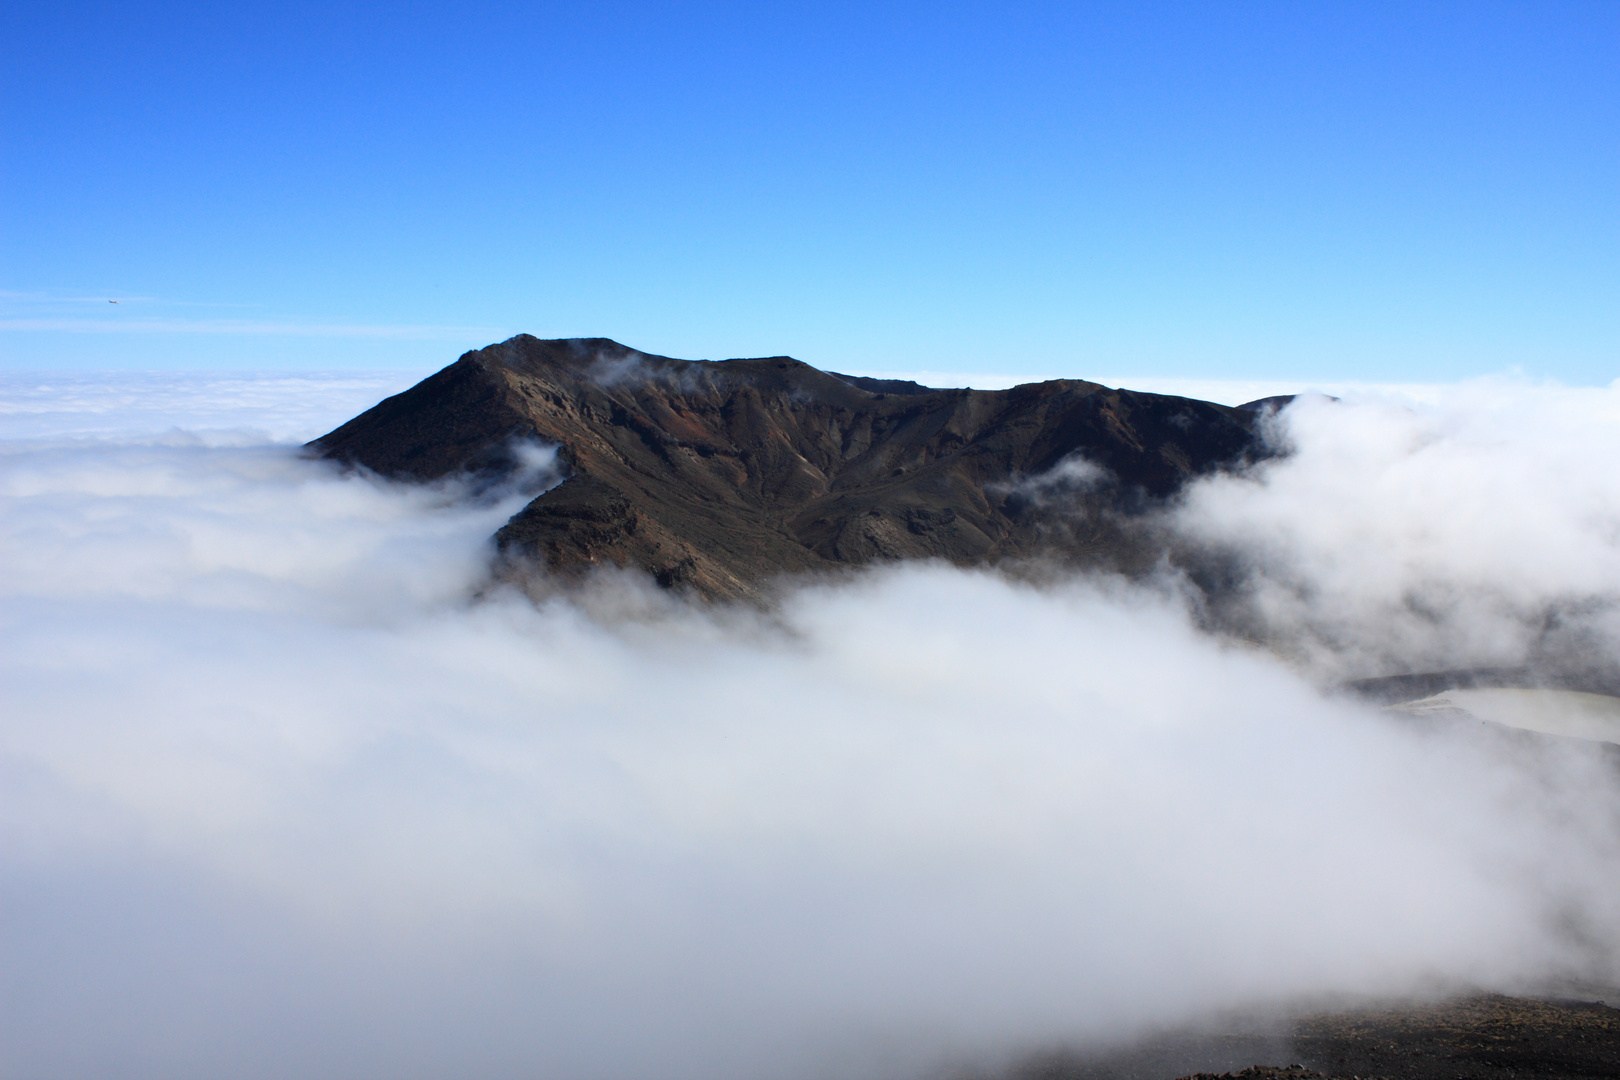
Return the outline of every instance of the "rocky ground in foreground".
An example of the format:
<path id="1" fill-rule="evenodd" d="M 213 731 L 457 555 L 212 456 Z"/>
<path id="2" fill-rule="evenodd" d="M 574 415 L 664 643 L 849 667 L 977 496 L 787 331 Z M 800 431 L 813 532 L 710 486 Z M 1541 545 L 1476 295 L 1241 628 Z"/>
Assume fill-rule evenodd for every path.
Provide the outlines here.
<path id="1" fill-rule="evenodd" d="M 1620 1008 L 1600 1001 L 1544 1000 L 1486 996 L 1438 1006 L 1318 1017 L 1299 1022 L 1293 1035 L 1299 1062 L 1335 1078 L 1380 1076 L 1428 1080 L 1533 1076 L 1553 1080 L 1620 1076 Z"/>
<path id="2" fill-rule="evenodd" d="M 1026 1062 L 1011 1073 L 1007 1080 L 1454 1080 L 1595 1080 L 1620 1077 L 1620 1009 L 1607 1001 L 1484 995 L 1445 1003 L 1376 1008 L 1313 1015 L 1273 1025 L 1235 1025 L 1240 1031 L 1165 1034 L 1103 1056 L 1055 1054 Z"/>

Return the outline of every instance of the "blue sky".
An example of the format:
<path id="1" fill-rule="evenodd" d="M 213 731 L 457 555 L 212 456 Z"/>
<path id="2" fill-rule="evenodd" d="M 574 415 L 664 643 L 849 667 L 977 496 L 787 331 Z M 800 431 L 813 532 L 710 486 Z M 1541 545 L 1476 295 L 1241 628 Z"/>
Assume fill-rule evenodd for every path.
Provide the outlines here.
<path id="1" fill-rule="evenodd" d="M 0 364 L 10 369 L 435 367 L 509 333 L 610 336 L 653 352 L 703 358 L 786 353 L 830 369 L 1249 379 L 1439 381 L 1510 370 L 1581 385 L 1620 377 L 1620 4 L 1465 4 L 394 5 L 42 4 L 12 11 L 0 45 Z"/>

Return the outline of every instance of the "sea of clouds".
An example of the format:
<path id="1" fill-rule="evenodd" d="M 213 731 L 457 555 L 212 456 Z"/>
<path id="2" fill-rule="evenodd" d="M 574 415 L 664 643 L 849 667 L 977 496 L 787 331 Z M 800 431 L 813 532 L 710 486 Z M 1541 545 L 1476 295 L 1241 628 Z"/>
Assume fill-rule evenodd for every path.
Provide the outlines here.
<path id="1" fill-rule="evenodd" d="M 1613 662 L 1620 573 L 1620 393 L 1493 382 L 1458 387 L 1440 402 L 1305 399 L 1270 422 L 1287 455 L 1249 474 L 1201 481 L 1166 518 L 1179 543 L 1224 567 L 1230 596 L 1215 612 L 1171 569 L 1143 583 L 1081 576 L 1039 585 L 931 564 L 895 567 L 791 588 L 771 612 L 688 606 L 630 578 L 604 579 L 585 597 L 536 602 L 490 585 L 488 536 L 554 475 L 543 452 L 502 492 L 400 486 L 305 458 L 297 446 L 404 383 L 379 377 L 147 377 L 136 387 L 7 377 L 0 462 L 0 1055 L 6 1077 L 898 1078 L 1005 1063 L 1042 1048 L 1104 1044 L 1234 1007 L 1288 1007 L 1358 996 L 1620 980 L 1620 790 L 1612 760 L 1584 742 L 1538 744 L 1415 723 L 1329 691 L 1342 678 L 1456 666 L 1523 663 L 1558 648 Z"/>

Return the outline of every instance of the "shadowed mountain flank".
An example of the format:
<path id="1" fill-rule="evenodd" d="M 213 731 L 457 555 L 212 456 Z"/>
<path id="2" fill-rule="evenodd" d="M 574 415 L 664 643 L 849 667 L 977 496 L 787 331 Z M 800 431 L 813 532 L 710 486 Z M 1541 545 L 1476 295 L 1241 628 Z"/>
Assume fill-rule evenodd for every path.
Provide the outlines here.
<path id="1" fill-rule="evenodd" d="M 517 564 L 528 558 L 563 573 L 609 564 L 643 568 L 665 586 L 683 586 L 715 599 L 751 596 L 772 576 L 889 560 L 933 557 L 965 566 L 1050 555 L 1083 564 L 1136 570 L 1158 558 L 1158 548 L 1124 525 L 1131 515 L 1174 493 L 1186 479 L 1257 454 L 1256 413 L 1190 399 L 1117 390 L 1078 380 L 1057 380 L 996 391 L 926 388 L 915 383 L 830 374 L 788 357 L 691 362 L 641 353 L 608 339 L 542 340 L 523 335 L 475 352 L 309 444 L 319 454 L 399 478 L 429 480 L 459 473 L 498 475 L 512 468 L 514 439 L 555 444 L 569 477 L 525 506 L 497 535 L 498 545 Z"/>

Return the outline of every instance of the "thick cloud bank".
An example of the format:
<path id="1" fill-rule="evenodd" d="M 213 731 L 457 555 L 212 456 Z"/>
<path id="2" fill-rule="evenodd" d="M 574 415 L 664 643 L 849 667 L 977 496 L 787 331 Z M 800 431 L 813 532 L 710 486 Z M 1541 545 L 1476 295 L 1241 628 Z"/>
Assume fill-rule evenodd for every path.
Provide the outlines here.
<path id="1" fill-rule="evenodd" d="M 1613 597 L 1618 497 L 1611 396 L 1591 391 L 1503 412 L 1502 394 L 1418 414 L 1383 405 L 1299 409 L 1278 420 L 1298 455 L 1252 478 L 1214 482 L 1188 500 L 1182 531 L 1213 550 L 1244 551 L 1245 615 L 1277 653 L 1209 635 L 1179 582 L 1074 581 L 1038 589 L 989 574 L 915 565 L 797 589 L 774 613 L 690 610 L 630 581 L 602 581 L 590 604 L 530 601 L 487 587 L 485 539 L 524 498 L 400 488 L 300 459 L 291 447 L 240 436 L 11 441 L 0 453 L 0 904 L 0 1056 L 12 1077 L 724 1077 L 903 1076 L 1059 1044 L 1111 1039 L 1236 1004 L 1620 976 L 1620 812 L 1612 765 L 1581 742 L 1541 747 L 1424 725 L 1319 693 L 1322 672 L 1361 671 L 1387 651 L 1439 656 L 1525 647 L 1526 612 Z M 1422 588 L 1458 601 L 1415 623 L 1403 598 Z M 1493 520 L 1487 475 L 1503 501 L 1536 500 Z"/>
<path id="2" fill-rule="evenodd" d="M 1277 418 L 1271 437 L 1293 452 L 1248 476 L 1217 479 L 1195 486 L 1174 522 L 1188 542 L 1222 553 L 1239 586 L 1236 607 L 1247 629 L 1330 677 L 1357 677 L 1394 671 L 1519 664 L 1613 668 L 1620 630 L 1620 408 L 1620 389 L 1578 390 L 1483 383 L 1458 388 L 1443 405 L 1414 408 L 1388 399 L 1341 403 L 1318 396 L 1303 398 Z"/>

